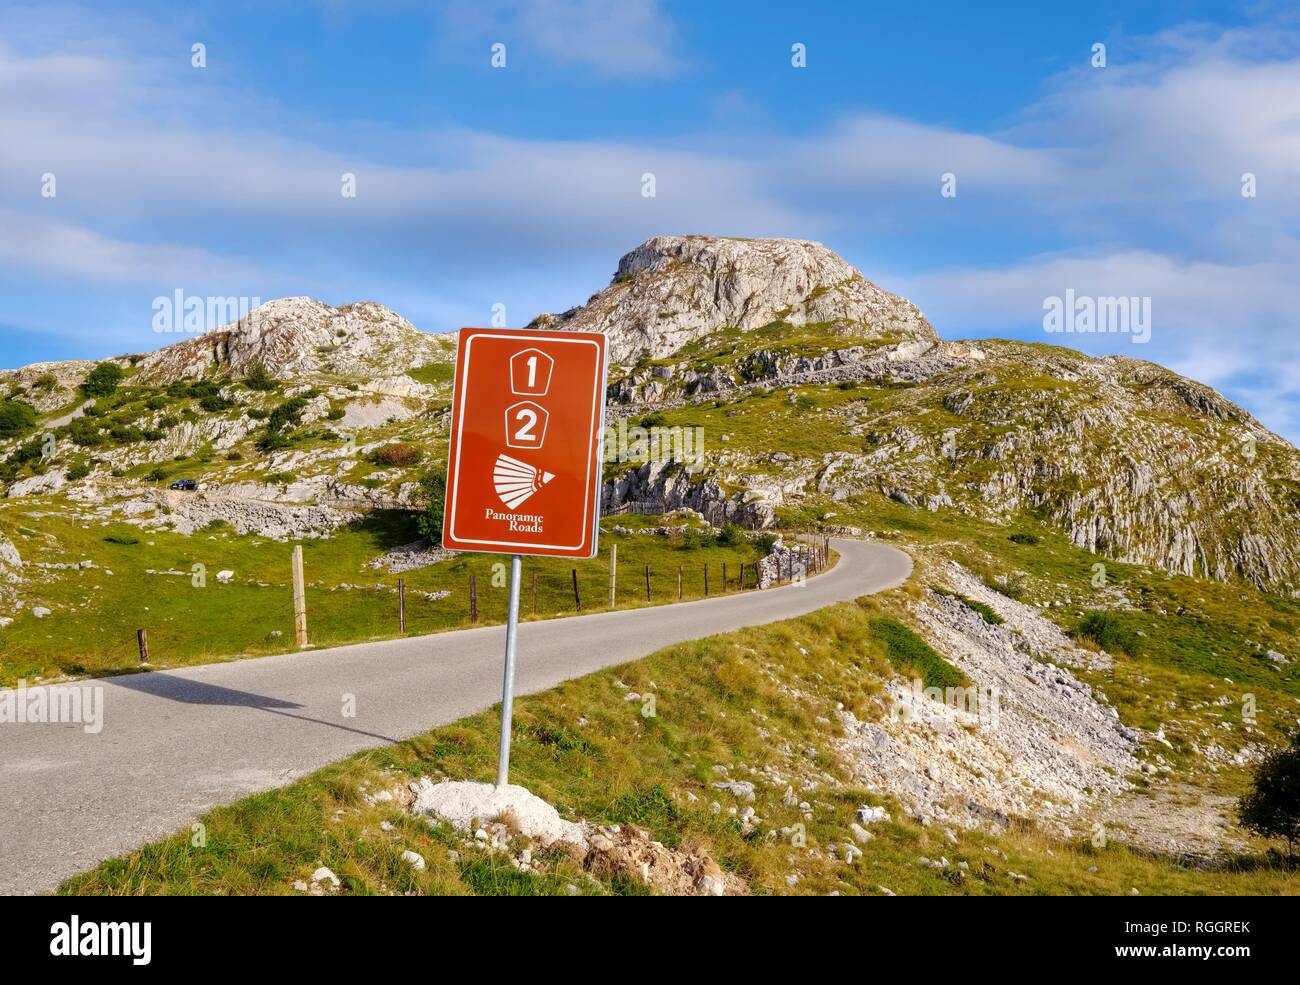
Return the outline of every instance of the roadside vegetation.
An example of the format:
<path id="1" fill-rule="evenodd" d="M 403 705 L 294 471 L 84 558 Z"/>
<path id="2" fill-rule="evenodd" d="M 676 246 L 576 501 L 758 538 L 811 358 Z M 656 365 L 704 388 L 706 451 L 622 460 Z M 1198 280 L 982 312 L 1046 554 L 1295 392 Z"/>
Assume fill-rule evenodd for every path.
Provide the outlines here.
<path id="1" fill-rule="evenodd" d="M 882 894 L 973 895 L 1050 894 L 1292 894 L 1300 892 L 1300 874 L 1261 850 L 1206 870 L 1133 851 L 1114 841 L 1099 849 L 1088 838 L 1054 839 L 1023 818 L 1001 835 L 962 832 L 954 845 L 937 826 L 921 826 L 894 804 L 856 786 L 831 747 L 837 703 L 866 716 L 870 698 L 895 671 L 890 632 L 880 633 L 881 620 L 902 620 L 915 585 L 830 608 L 800 618 L 674 646 L 637 662 L 570 681 L 544 693 L 517 699 L 511 781 L 524 785 L 574 819 L 642 826 L 665 845 L 700 847 L 756 894 Z M 295 783 L 210 812 L 203 818 L 208 844 L 195 848 L 189 828 L 66 882 L 63 894 L 244 893 L 291 894 L 322 864 L 339 875 L 344 895 L 399 893 L 512 895 L 619 894 L 642 891 L 636 884 L 593 877 L 565 856 L 545 856 L 542 874 L 518 873 L 503 856 L 475 847 L 447 828 L 411 817 L 392 802 L 368 802 L 361 790 L 380 791 L 421 776 L 489 781 L 494 777 L 498 721 L 495 708 L 403 743 L 354 756 Z M 765 768 L 789 777 L 830 774 L 815 792 L 801 794 L 809 809 L 786 802 L 781 787 L 759 782 L 751 805 L 711 786 L 719 774 L 761 777 Z M 829 858 L 828 846 L 849 841 L 848 827 L 859 805 L 884 805 L 892 819 L 872 825 L 873 836 L 853 865 Z M 623 700 L 629 690 L 656 695 L 656 716 L 642 717 L 640 704 Z M 748 832 L 737 812 L 750 805 L 763 820 L 759 829 Z M 765 833 L 804 824 L 807 842 L 796 846 L 790 836 Z M 919 857 L 944 855 L 953 865 L 941 871 L 918 864 Z M 427 861 L 419 872 L 401 857 L 409 849 Z"/>
<path id="2" fill-rule="evenodd" d="M 39 499 L 0 502 L 0 532 L 16 545 L 25 562 L 26 594 L 53 613 L 38 620 L 28 609 L 10 614 L 15 621 L 0 633 L 0 686 L 67 675 L 92 675 L 139 669 L 136 629 L 147 629 L 152 666 L 165 668 L 293 650 L 290 544 L 239 534 L 228 525 L 216 524 L 189 537 L 168 530 L 146 531 L 123 523 L 87 524 L 46 510 Z M 473 576 L 480 625 L 504 621 L 507 589 L 502 559 L 468 553 L 398 575 L 367 566 L 387 551 L 437 529 L 427 513 L 379 512 L 326 538 L 303 541 L 310 639 L 316 647 L 398 637 L 397 579 L 404 579 L 408 636 L 470 626 L 469 585 Z M 582 612 L 607 609 L 609 546 L 618 544 L 617 604 L 621 607 L 645 605 L 645 566 L 650 566 L 651 604 L 677 601 L 677 569 L 681 567 L 683 599 L 702 598 L 707 565 L 710 595 L 723 593 L 722 568 L 726 565 L 728 593 L 736 591 L 741 564 L 747 567 L 747 589 L 764 544 L 700 529 L 683 536 L 602 533 L 600 556 L 591 560 L 525 559 L 522 603 L 524 618 L 548 618 L 577 612 L 571 573 L 576 570 Z M 79 565 L 88 560 L 94 567 L 40 570 L 40 564 Z M 532 574 L 538 575 L 536 613 L 532 601 Z M 229 584 L 216 580 L 220 571 L 234 572 Z"/>

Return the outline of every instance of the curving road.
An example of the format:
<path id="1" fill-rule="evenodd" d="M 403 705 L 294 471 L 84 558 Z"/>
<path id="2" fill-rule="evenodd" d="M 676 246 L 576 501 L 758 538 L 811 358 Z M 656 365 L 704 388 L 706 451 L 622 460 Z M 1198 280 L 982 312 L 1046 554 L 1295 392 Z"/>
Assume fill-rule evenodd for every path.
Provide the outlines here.
<path id="1" fill-rule="evenodd" d="M 0 894 L 49 892 L 66 878 L 185 827 L 209 808 L 284 784 L 361 749 L 400 740 L 488 708 L 500 700 L 505 627 L 498 626 L 80 682 L 102 688 L 103 730 L 92 735 L 76 724 L 0 723 Z M 839 564 L 804 584 L 683 603 L 526 623 L 520 626 L 516 694 L 538 692 L 571 678 L 643 657 L 668 645 L 795 616 L 901 584 L 912 572 L 911 558 L 891 546 L 835 539 Z M 344 695 L 355 695 L 355 717 L 343 717 Z"/>

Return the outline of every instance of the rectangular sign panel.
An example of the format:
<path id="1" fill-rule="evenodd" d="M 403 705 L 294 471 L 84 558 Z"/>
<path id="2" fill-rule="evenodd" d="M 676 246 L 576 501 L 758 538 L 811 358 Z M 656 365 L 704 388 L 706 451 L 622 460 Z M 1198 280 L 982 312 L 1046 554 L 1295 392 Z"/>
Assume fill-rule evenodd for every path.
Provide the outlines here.
<path id="1" fill-rule="evenodd" d="M 599 512 L 606 367 L 606 339 L 599 333 L 462 328 L 459 335 L 452 408 L 443 546 L 450 550 L 587 558 L 595 555 Z"/>

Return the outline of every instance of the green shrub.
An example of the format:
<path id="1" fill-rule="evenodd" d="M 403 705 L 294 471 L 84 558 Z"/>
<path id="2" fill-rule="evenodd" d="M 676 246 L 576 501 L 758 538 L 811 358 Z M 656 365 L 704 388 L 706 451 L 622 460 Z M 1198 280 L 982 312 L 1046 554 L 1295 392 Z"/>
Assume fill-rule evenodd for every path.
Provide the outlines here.
<path id="1" fill-rule="evenodd" d="M 434 469 L 426 473 L 420 480 L 421 493 L 427 500 L 427 504 L 417 517 L 417 529 L 421 535 L 436 544 L 440 542 L 444 518 L 445 494 L 445 476 L 442 471 Z"/>
<path id="2" fill-rule="evenodd" d="M 414 445 L 399 443 L 387 445 L 374 451 L 371 456 L 371 460 L 376 464 L 386 466 L 404 467 L 416 464 L 423 458 L 423 450 Z"/>
<path id="3" fill-rule="evenodd" d="M 96 422 L 86 417 L 74 419 L 67 427 L 67 436 L 76 444 L 83 447 L 98 447 L 104 443 L 104 436 Z"/>
<path id="4" fill-rule="evenodd" d="M 147 481 L 160 482 L 165 481 L 168 477 L 168 472 L 161 466 L 157 466 L 145 476 Z"/>
<path id="5" fill-rule="evenodd" d="M 51 373 L 45 373 L 37 377 L 31 384 L 31 389 L 46 391 L 50 391 L 54 389 L 59 385 L 56 376 Z"/>
<path id="6" fill-rule="evenodd" d="M 277 432 L 299 426 L 302 412 L 306 408 L 308 401 L 304 396 L 298 396 L 276 406 L 271 412 L 267 420 L 267 430 Z"/>
<path id="7" fill-rule="evenodd" d="M 918 635 L 898 621 L 887 617 L 876 617 L 870 623 L 872 635 L 884 644 L 890 661 L 899 671 L 912 673 L 921 678 L 925 686 L 942 688 L 966 685 L 965 675 L 936 652 Z"/>
<path id="8" fill-rule="evenodd" d="M 105 362 L 99 364 L 94 367 L 80 386 L 82 393 L 89 397 L 104 397 L 109 396 L 116 392 L 124 376 L 123 370 L 115 364 Z"/>
<path id="9" fill-rule="evenodd" d="M 1136 634 L 1123 624 L 1119 617 L 1112 613 L 1103 611 L 1092 611 L 1085 614 L 1071 632 L 1075 638 L 1089 640 L 1105 650 L 1113 652 L 1119 651 L 1136 657 L 1141 651 L 1141 640 Z"/>
<path id="10" fill-rule="evenodd" d="M 249 388 L 256 391 L 269 391 L 277 388 L 277 383 L 260 360 L 252 363 L 248 368 L 244 381 Z"/>
<path id="11" fill-rule="evenodd" d="M 257 446 L 261 451 L 268 452 L 283 450 L 290 447 L 293 443 L 292 438 L 282 432 L 268 430 L 257 442 Z"/>
<path id="12" fill-rule="evenodd" d="M 125 534 L 112 534 L 104 537 L 104 541 L 108 543 L 124 546 L 132 546 L 140 543 L 139 539 L 133 535 Z"/>
<path id="13" fill-rule="evenodd" d="M 77 481 L 87 477 L 91 471 L 90 465 L 84 462 L 79 462 L 71 467 L 66 474 L 67 481 Z"/>
<path id="14" fill-rule="evenodd" d="M 134 443 L 145 439 L 145 434 L 141 429 L 132 425 L 125 425 L 113 423 L 108 427 L 108 432 L 113 441 L 122 444 Z"/>
<path id="15" fill-rule="evenodd" d="M 729 521 L 724 523 L 717 535 L 717 543 L 722 546 L 731 547 L 737 547 L 748 543 L 748 538 L 744 529 L 739 524 Z"/>
<path id="16" fill-rule="evenodd" d="M 37 413 L 32 406 L 24 402 L 8 399 L 0 401 L 0 438 L 8 438 L 20 436 L 31 430 L 35 425 L 37 418 Z"/>
<path id="17" fill-rule="evenodd" d="M 1270 752 L 1256 765 L 1250 790 L 1239 799 L 1238 816 L 1243 826 L 1265 837 L 1281 838 L 1287 842 L 1288 854 L 1294 858 L 1300 839 L 1300 729 L 1290 733 L 1288 745 Z"/>
<path id="18" fill-rule="evenodd" d="M 1039 537 L 1031 532 L 1023 531 L 1016 531 L 1009 535 L 1009 539 L 1016 544 L 1027 545 L 1035 545 L 1039 543 Z"/>
<path id="19" fill-rule="evenodd" d="M 693 526 L 687 526 L 681 530 L 681 548 L 687 550 L 694 550 L 713 545 L 716 541 L 717 535 L 709 528 Z"/>
<path id="20" fill-rule="evenodd" d="M 205 412 L 214 413 L 224 411 L 233 405 L 231 401 L 223 397 L 219 394 L 204 395 L 200 400 L 199 405 Z"/>

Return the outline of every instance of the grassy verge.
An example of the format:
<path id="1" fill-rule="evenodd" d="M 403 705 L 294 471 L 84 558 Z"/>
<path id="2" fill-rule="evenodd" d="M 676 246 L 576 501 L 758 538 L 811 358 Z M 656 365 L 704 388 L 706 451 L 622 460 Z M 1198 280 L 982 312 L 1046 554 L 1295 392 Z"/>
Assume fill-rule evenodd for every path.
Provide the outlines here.
<path id="1" fill-rule="evenodd" d="M 121 523 L 89 524 L 61 515 L 36 501 L 0 505 L 0 532 L 12 540 L 24 558 L 24 609 L 11 613 L 15 623 L 0 631 L 0 686 L 41 677 L 118 672 L 138 668 L 137 628 L 148 630 L 152 665 L 163 668 L 292 650 L 291 546 L 219 526 L 188 537 L 168 531 L 146 532 Z M 588 561 L 526 558 L 521 603 L 525 618 L 544 618 L 576 612 L 572 575 L 576 569 L 583 612 L 608 608 L 609 546 L 618 544 L 617 606 L 646 606 L 645 569 L 650 567 L 650 604 L 677 601 L 677 571 L 681 568 L 683 599 L 702 598 L 707 565 L 710 595 L 736 591 L 741 563 L 752 586 L 756 546 L 605 532 L 601 536 L 602 556 Z M 383 511 L 326 539 L 304 541 L 310 640 L 318 647 L 399 636 L 397 576 L 367 565 L 390 548 L 419 539 L 410 514 Z M 506 558 L 467 553 L 405 574 L 407 634 L 416 635 L 469 626 L 469 583 L 474 577 L 481 625 L 504 621 L 508 578 Z M 64 564 L 91 561 L 95 567 L 76 570 L 38 568 L 41 563 Z M 40 604 L 52 613 L 38 620 L 30 610 Z M 217 573 L 232 570 L 230 583 L 219 583 Z M 537 574 L 536 608 L 531 587 Z M 424 596 L 451 593 L 431 601 Z"/>
<path id="2" fill-rule="evenodd" d="M 861 715 L 870 715 L 869 699 L 893 673 L 889 638 L 875 631 L 880 620 L 901 618 L 908 593 L 903 590 L 835 606 L 796 619 L 675 646 L 631 664 L 578 679 L 517 701 L 512 781 L 525 785 L 572 818 L 643 825 L 667 846 L 702 847 L 757 894 L 879 894 L 882 887 L 899 894 L 1290 894 L 1300 891 L 1300 877 L 1257 856 L 1214 870 L 1189 868 L 1123 848 L 1054 840 L 1025 823 L 1002 836 L 962 833 L 954 844 L 943 832 L 908 820 L 895 803 L 853 865 L 831 858 L 831 847 L 847 844 L 856 806 L 883 802 L 854 784 L 831 747 L 839 702 Z M 495 709 L 405 742 L 354 756 L 287 787 L 216 809 L 203 818 L 207 843 L 197 848 L 190 829 L 66 882 L 62 893 L 290 893 L 321 864 L 339 874 L 344 894 L 400 893 L 497 894 L 622 894 L 638 887 L 589 877 L 567 858 L 550 858 L 539 875 L 518 873 L 497 855 L 464 845 L 451 831 L 407 817 L 391 803 L 369 803 L 361 793 L 418 776 L 492 780 L 498 729 Z M 747 804 L 712 786 L 722 775 L 755 781 L 759 827 L 749 832 L 737 813 Z M 642 717 L 642 703 L 623 700 L 629 689 L 656 696 L 654 717 Z M 418 852 L 429 864 L 418 872 L 400 858 L 404 849 Z M 918 862 L 943 855 L 953 864 L 940 872 Z M 804 844 L 780 831 L 804 825 Z"/>

